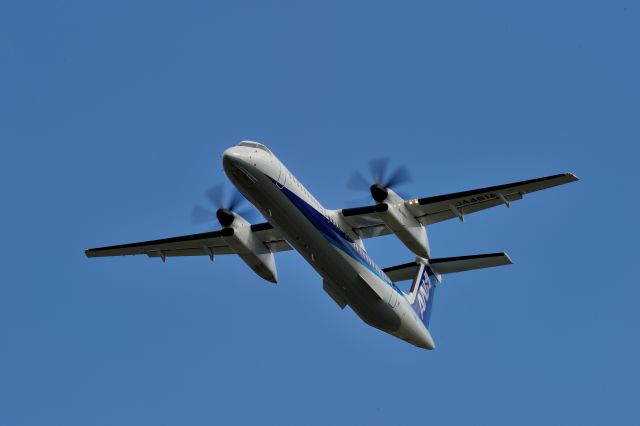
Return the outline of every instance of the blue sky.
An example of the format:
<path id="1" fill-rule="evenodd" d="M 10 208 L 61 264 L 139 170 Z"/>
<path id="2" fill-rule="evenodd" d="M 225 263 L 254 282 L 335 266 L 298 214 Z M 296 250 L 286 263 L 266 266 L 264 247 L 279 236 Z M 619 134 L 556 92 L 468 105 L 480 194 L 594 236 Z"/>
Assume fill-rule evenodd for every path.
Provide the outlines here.
<path id="1" fill-rule="evenodd" d="M 0 423 L 4 425 L 273 424 L 557 424 L 568 425 L 637 424 L 640 342 L 636 265 L 640 66 L 640 10 L 634 2 L 314 2 L 76 2 L 4 2 L 0 7 L 0 178 L 3 196 L 0 289 Z M 236 258 L 171 259 L 166 263 L 144 257 L 87 260 L 84 248 L 205 231 L 211 227 L 190 224 L 190 212 L 208 187 L 224 180 L 219 154 L 243 138 L 265 142 L 327 208 L 338 208 L 361 196 L 344 188 L 349 175 L 373 157 L 387 155 L 410 168 L 415 181 L 402 189 L 421 197 L 570 171 L 582 178 L 578 183 L 531 195 L 521 202 L 428 228 L 435 257 L 505 250 L 514 259 L 514 266 L 448 276 L 435 299 L 431 328 L 438 347 L 432 352 L 420 350 L 364 325 L 350 310 L 340 311 L 322 290 L 320 279 L 295 252 L 278 255 L 279 285 L 264 283 Z M 392 237 L 366 242 L 371 255 L 384 267 L 411 260 L 411 254 Z"/>

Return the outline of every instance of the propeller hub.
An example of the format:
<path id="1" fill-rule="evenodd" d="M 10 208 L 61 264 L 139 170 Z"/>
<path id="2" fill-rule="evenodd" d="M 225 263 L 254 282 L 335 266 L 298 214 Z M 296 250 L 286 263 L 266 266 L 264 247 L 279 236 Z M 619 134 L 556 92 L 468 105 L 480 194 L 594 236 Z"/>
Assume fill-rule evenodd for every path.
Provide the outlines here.
<path id="1" fill-rule="evenodd" d="M 382 202 L 386 199 L 388 195 L 388 191 L 386 187 L 379 183 L 377 183 L 370 186 L 370 191 L 373 198 L 376 202 Z"/>
<path id="2" fill-rule="evenodd" d="M 221 208 L 216 211 L 216 216 L 219 222 L 223 227 L 227 227 L 231 225 L 233 222 L 235 218 L 235 216 L 232 210 L 225 208 Z"/>

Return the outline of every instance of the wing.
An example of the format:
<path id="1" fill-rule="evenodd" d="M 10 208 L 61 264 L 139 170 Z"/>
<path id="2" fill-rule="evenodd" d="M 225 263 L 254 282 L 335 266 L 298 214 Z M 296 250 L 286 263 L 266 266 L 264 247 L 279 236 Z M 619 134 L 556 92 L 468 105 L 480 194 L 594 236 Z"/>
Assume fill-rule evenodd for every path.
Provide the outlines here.
<path id="1" fill-rule="evenodd" d="M 522 199 L 526 194 L 564 184 L 577 181 L 577 177 L 569 172 L 535 179 L 460 192 L 410 200 L 405 201 L 406 208 L 421 224 L 427 225 L 454 218 L 463 219 L 465 215 L 503 204 L 509 206 L 511 202 Z M 342 214 L 347 222 L 361 238 L 368 238 L 392 233 L 378 217 L 377 210 L 378 205 L 371 205 L 357 208 L 343 209 Z"/>
<path id="2" fill-rule="evenodd" d="M 145 254 L 150 257 L 159 257 L 163 258 L 175 256 L 212 256 L 220 254 L 234 254 L 233 250 L 224 242 L 221 231 L 209 232 L 127 244 L 88 249 L 85 253 L 87 257 L 96 257 Z M 291 247 L 269 222 L 257 224 L 251 225 L 252 232 L 259 239 L 273 252 L 291 250 Z"/>

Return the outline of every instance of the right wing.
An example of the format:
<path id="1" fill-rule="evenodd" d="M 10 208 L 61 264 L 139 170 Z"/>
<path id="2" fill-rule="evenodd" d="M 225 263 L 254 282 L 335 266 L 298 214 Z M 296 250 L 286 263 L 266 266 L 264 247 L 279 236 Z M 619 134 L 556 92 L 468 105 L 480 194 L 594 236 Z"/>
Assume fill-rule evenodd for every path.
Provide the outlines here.
<path id="1" fill-rule="evenodd" d="M 512 202 L 522 199 L 525 194 L 576 181 L 579 179 L 571 173 L 564 173 L 535 179 L 459 192 L 404 201 L 407 209 L 422 225 L 428 225 L 450 219 L 463 219 L 465 215 L 503 204 L 508 205 Z M 343 209 L 342 214 L 347 222 L 361 238 L 368 238 L 392 233 L 377 214 L 382 204 Z"/>
<path id="2" fill-rule="evenodd" d="M 145 254 L 150 257 L 159 257 L 163 258 L 175 256 L 211 256 L 222 254 L 234 254 L 233 250 L 228 246 L 222 237 L 222 230 L 148 241 L 89 249 L 85 251 L 86 257 L 96 257 Z M 293 249 L 269 222 L 257 224 L 251 225 L 251 229 L 255 236 L 272 252 L 286 251 Z"/>
<path id="3" fill-rule="evenodd" d="M 503 204 L 508 205 L 512 202 L 522 199 L 524 195 L 533 192 L 576 181 L 579 179 L 571 173 L 565 173 L 556 175 L 507 184 L 443 195 L 423 198 L 406 202 L 409 209 L 416 213 L 416 218 L 423 224 L 430 224 L 454 218 L 462 219 L 467 214 Z"/>

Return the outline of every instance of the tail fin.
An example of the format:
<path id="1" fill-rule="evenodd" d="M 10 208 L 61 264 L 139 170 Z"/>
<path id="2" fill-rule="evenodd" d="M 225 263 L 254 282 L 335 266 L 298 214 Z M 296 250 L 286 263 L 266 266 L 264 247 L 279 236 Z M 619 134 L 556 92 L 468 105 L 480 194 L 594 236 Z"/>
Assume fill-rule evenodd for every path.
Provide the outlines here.
<path id="1" fill-rule="evenodd" d="M 438 281 L 430 266 L 422 262 L 418 262 L 418 271 L 411 288 L 408 298 L 409 303 L 417 314 L 421 319 L 427 329 L 429 328 L 429 324 L 432 308 L 435 290 L 435 286 Z"/>

